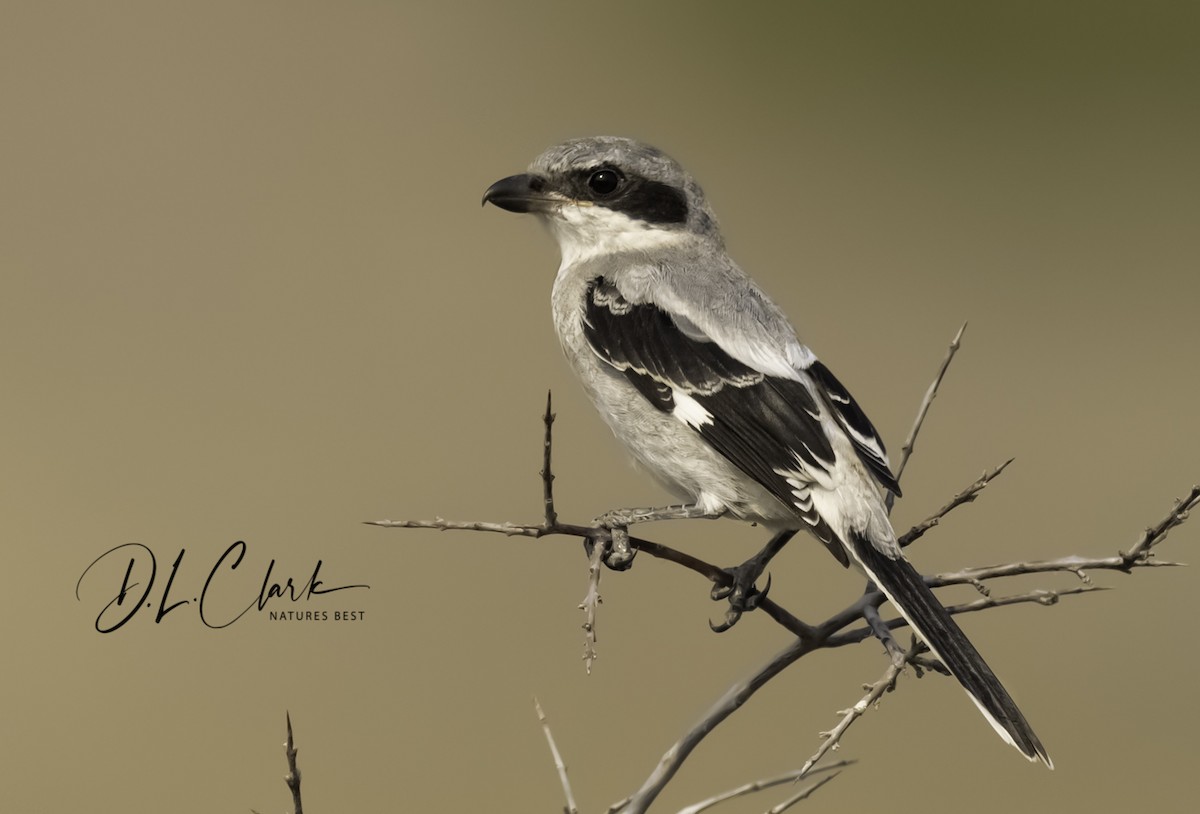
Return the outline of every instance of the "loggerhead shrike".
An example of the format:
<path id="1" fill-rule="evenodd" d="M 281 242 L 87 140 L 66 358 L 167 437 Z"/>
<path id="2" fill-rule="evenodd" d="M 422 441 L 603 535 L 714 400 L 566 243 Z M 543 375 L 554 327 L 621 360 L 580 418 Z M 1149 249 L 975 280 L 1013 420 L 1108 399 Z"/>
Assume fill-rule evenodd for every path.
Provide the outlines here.
<path id="1" fill-rule="evenodd" d="M 678 517 L 712 517 L 728 514 L 765 525 L 775 534 L 763 552 L 732 571 L 736 588 L 726 590 L 733 604 L 729 625 L 759 597 L 752 585 L 769 560 L 798 529 L 810 531 L 845 565 L 854 562 L 874 582 L 964 688 L 1001 737 L 1030 760 L 1052 765 L 1044 747 L 1000 681 L 902 553 L 888 516 L 885 494 L 901 494 L 879 435 L 848 391 L 798 338 L 783 313 L 727 255 L 715 219 L 699 186 L 674 160 L 650 146 L 626 138 L 598 137 L 567 141 L 536 157 L 527 173 L 504 178 L 488 188 L 482 200 L 512 212 L 538 214 L 556 237 L 563 257 L 552 292 L 553 321 L 567 358 L 606 423 L 638 461 L 688 505 L 605 516 L 607 526 Z"/>

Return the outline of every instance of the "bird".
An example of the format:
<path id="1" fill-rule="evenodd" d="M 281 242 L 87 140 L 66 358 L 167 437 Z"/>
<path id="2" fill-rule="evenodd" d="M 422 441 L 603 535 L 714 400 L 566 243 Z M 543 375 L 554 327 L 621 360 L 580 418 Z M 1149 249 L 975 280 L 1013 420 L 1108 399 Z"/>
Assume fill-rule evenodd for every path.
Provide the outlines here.
<path id="1" fill-rule="evenodd" d="M 628 523 L 682 517 L 733 517 L 762 525 L 773 535 L 760 554 L 731 570 L 732 586 L 713 593 L 732 602 L 726 627 L 763 597 L 753 585 L 773 555 L 799 530 L 811 532 L 844 566 L 854 564 L 872 581 L 955 678 L 1002 739 L 1030 760 L 1054 768 L 1045 748 L 1004 686 L 901 550 L 888 516 L 888 494 L 901 495 L 882 439 L 851 393 L 800 339 L 784 313 L 728 255 L 716 218 L 699 184 L 680 164 L 656 147 L 625 137 L 601 136 L 567 140 L 540 153 L 525 172 L 503 178 L 486 189 L 482 204 L 541 218 L 557 241 L 562 259 L 551 292 L 552 320 L 565 356 L 604 421 L 642 467 L 685 503 L 679 506 L 608 513 L 603 522 L 614 529 Z"/>

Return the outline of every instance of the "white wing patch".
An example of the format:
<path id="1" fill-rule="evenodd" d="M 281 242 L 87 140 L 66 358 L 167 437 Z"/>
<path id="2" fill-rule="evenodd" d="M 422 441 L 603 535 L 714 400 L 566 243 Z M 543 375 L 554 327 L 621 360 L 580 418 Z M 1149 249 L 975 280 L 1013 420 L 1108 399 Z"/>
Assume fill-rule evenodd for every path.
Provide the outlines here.
<path id="1" fill-rule="evenodd" d="M 679 389 L 673 389 L 672 394 L 674 405 L 672 413 L 679 420 L 695 429 L 713 423 L 713 416 L 691 396 Z"/>
<path id="2" fill-rule="evenodd" d="M 888 465 L 888 456 L 876 438 L 867 436 L 857 430 L 847 422 L 841 425 L 861 447 L 865 448 L 874 458 L 882 463 L 886 468 Z M 831 394 L 831 398 L 838 402 L 842 400 Z"/>
<path id="3" fill-rule="evenodd" d="M 777 474 L 781 475 L 792 489 L 795 506 L 801 510 L 803 518 L 811 525 L 815 525 L 818 519 L 813 513 L 813 501 L 810 491 L 810 484 L 801 480 L 800 473 L 779 471 L 777 469 Z"/>

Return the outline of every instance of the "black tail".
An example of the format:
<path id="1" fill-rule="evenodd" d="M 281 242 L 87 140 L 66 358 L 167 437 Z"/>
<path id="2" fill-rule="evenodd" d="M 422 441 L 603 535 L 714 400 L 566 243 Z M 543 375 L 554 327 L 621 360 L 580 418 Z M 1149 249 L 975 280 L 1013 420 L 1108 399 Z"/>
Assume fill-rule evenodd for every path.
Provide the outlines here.
<path id="1" fill-rule="evenodd" d="M 959 682 L 1002 738 L 1015 747 L 1030 761 L 1040 760 L 1050 769 L 1053 764 L 1032 728 L 989 666 L 925 583 L 923 577 L 902 557 L 893 559 L 880 552 L 868 541 L 858 538 L 853 540 L 851 552 L 870 577 L 935 655 Z"/>

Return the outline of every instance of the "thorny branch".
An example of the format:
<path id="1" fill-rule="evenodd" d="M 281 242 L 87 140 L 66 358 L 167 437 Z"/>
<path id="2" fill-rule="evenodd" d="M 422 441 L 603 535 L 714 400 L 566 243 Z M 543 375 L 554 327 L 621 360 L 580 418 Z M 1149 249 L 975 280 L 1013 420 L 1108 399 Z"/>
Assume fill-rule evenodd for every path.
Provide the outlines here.
<path id="1" fill-rule="evenodd" d="M 598 605 L 603 601 L 599 591 L 602 561 L 607 550 L 607 544 L 602 541 L 595 544 L 589 557 L 588 574 L 588 591 L 579 607 L 586 614 L 583 626 L 585 633 L 584 659 L 586 671 L 589 675 L 597 655 L 596 646 L 597 642 L 596 621 Z"/>
<path id="2" fill-rule="evenodd" d="M 921 537 L 929 530 L 938 525 L 942 519 L 954 509 L 966 503 L 973 502 L 979 494 L 990 482 L 1001 474 L 1015 460 L 1011 459 L 983 474 L 979 479 L 957 494 L 944 506 L 932 515 L 914 526 L 907 532 L 899 537 L 899 543 L 902 547 L 906 547 Z"/>
<path id="3" fill-rule="evenodd" d="M 297 764 L 297 751 L 294 744 L 290 713 L 286 714 L 287 727 L 287 737 L 285 748 L 289 771 L 285 777 L 285 781 L 293 797 L 294 814 L 303 814 L 303 809 L 300 790 L 301 776 Z"/>
<path id="4" fill-rule="evenodd" d="M 803 765 L 797 773 L 797 777 L 805 777 L 826 754 L 839 748 L 841 738 L 847 729 L 873 705 L 878 704 L 885 692 L 891 692 L 895 687 L 897 679 L 910 659 L 914 658 L 925 649 L 920 643 L 914 641 L 908 650 L 902 653 L 900 658 L 894 659 L 878 682 L 865 686 L 866 694 L 850 708 L 839 712 L 844 716 L 832 730 L 820 733 L 823 741 L 819 748 Z"/>
<path id="5" fill-rule="evenodd" d="M 287 738 L 284 744 L 286 757 L 289 770 L 284 779 L 293 797 L 293 814 L 303 814 L 303 809 L 300 791 L 300 773 L 296 763 L 297 753 L 294 743 L 290 717 L 290 713 L 286 713 L 287 729 Z M 260 814 L 256 809 L 250 808 L 251 814 Z"/>
<path id="6" fill-rule="evenodd" d="M 938 670 L 941 666 L 920 657 L 921 644 L 902 650 L 889 632 L 906 626 L 904 619 L 882 620 L 878 610 L 885 597 L 872 587 L 852 603 L 819 624 L 806 623 L 767 597 L 760 602 L 759 609 L 798 638 L 770 659 L 749 678 L 730 687 L 689 731 L 669 748 L 637 793 L 609 807 L 610 813 L 639 814 L 647 809 L 695 748 L 708 734 L 775 676 L 813 650 L 847 646 L 875 636 L 887 648 L 891 661 L 880 680 L 866 686 L 867 692 L 829 732 L 823 733 L 823 744 L 801 769 L 786 776 L 793 782 L 821 769 L 813 768 L 829 752 L 837 749 L 846 730 L 891 689 L 907 664 Z M 1051 560 L 1009 563 L 954 571 L 925 578 L 932 588 L 965 583 L 974 586 L 983 596 L 971 602 L 946 607 L 952 615 L 1023 603 L 1054 605 L 1062 597 L 1104 590 L 1092 584 L 1087 571 L 1114 570 L 1130 573 L 1136 568 L 1180 565 L 1154 558 L 1154 550 L 1200 503 L 1200 488 L 1197 484 L 1156 524 L 1147 528 L 1131 547 L 1110 557 L 1094 558 L 1069 556 Z M 366 521 L 380 527 L 478 531 L 535 538 L 560 534 L 583 539 L 589 554 L 589 588 L 581 607 L 586 613 L 585 663 L 589 672 L 595 656 L 595 621 L 601 556 L 613 539 L 613 533 L 605 527 L 561 523 L 554 508 L 551 463 L 553 413 L 548 395 L 544 416 L 543 487 L 543 521 L 537 524 L 411 520 Z M 1004 577 L 1069 571 L 1082 583 L 1067 589 L 1041 589 L 994 598 L 985 582 Z M 629 544 L 638 551 L 692 570 L 719 586 L 729 583 L 728 572 L 686 553 L 652 541 L 630 536 Z M 899 537 L 902 547 L 916 541 L 956 508 L 970 502 L 1011 463 L 1012 459 L 986 472 L 940 509 Z M 965 323 L 951 342 L 937 374 L 924 397 L 897 464 L 897 480 L 904 470 L 932 403 L 961 342 Z M 780 811 L 803 798 L 832 778 L 827 778 L 771 810 Z M 775 785 L 772 779 L 744 785 L 734 796 Z M 717 796 L 696 807 L 683 809 L 679 814 L 692 814 L 729 797 Z M 575 805 L 563 775 L 569 808 Z"/>
<path id="7" fill-rule="evenodd" d="M 837 772 L 803 789 L 799 792 L 768 810 L 766 814 L 780 814 L 797 803 L 801 802 L 809 797 L 824 785 L 830 782 L 838 776 L 841 772 Z"/>
<path id="8" fill-rule="evenodd" d="M 908 436 L 902 446 L 895 474 L 898 483 L 914 450 L 917 436 L 922 428 L 928 412 L 955 355 L 961 346 L 961 340 L 967 326 L 964 322 L 951 342 L 943 359 L 938 372 L 926 393 L 918 409 L 916 418 Z M 889 512 L 894 504 L 895 495 L 889 493 L 886 501 Z"/>

